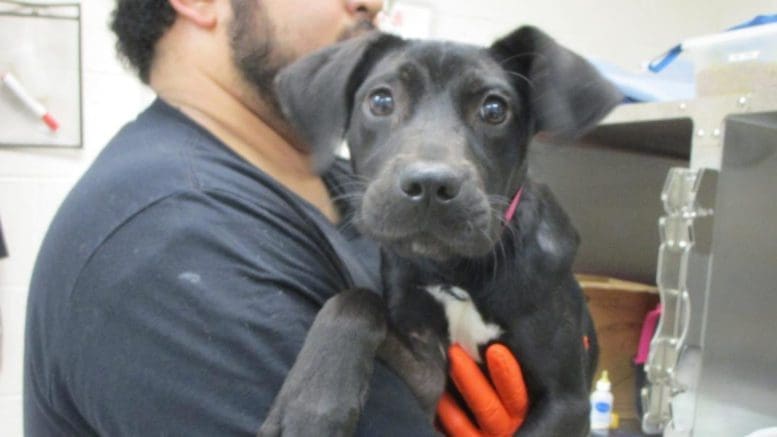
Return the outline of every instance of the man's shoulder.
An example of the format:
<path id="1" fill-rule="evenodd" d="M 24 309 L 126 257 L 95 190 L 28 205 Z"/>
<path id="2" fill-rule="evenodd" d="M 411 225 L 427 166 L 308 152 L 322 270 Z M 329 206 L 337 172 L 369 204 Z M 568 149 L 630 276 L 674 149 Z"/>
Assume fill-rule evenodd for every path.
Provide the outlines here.
<path id="1" fill-rule="evenodd" d="M 149 197 L 165 195 L 168 191 L 197 187 L 200 183 L 197 176 L 198 160 L 219 161 L 219 157 L 234 158 L 223 144 L 210 133 L 174 108 L 158 99 L 154 102 L 134 120 L 126 124 L 108 143 L 81 179 L 76 188 L 93 189 L 105 188 L 115 192 L 120 192 L 127 196 L 135 194 L 143 201 Z"/>
<path id="2" fill-rule="evenodd" d="M 151 106 L 117 133 L 76 185 L 66 200 L 65 205 L 77 210 L 99 207 L 97 218 L 114 222 L 113 226 L 140 212 L 161 200 L 175 195 L 184 200 L 180 193 L 220 193 L 220 197 L 238 198 L 263 205 L 285 202 L 278 194 L 277 184 L 263 173 L 238 156 L 208 131 L 162 100 L 156 100 Z"/>
<path id="3" fill-rule="evenodd" d="M 36 277 L 51 278 L 58 272 L 67 274 L 68 278 L 60 278 L 60 286 L 72 286 L 78 273 L 103 243 L 123 229 L 140 234 L 147 232 L 166 232 L 162 237 L 172 237 L 183 232 L 181 226 L 186 225 L 186 232 L 234 231 L 237 238 L 260 222 L 283 223 L 290 227 L 296 223 L 294 214 L 273 182 L 229 151 L 217 140 L 204 130 L 164 103 L 157 101 L 134 121 L 128 124 L 112 139 L 64 200 L 53 220 L 40 251 L 36 271 Z M 225 226 L 224 220 L 243 220 L 243 226 Z M 144 222 L 144 227 L 127 225 Z M 40 283 L 34 279 L 33 287 Z"/>

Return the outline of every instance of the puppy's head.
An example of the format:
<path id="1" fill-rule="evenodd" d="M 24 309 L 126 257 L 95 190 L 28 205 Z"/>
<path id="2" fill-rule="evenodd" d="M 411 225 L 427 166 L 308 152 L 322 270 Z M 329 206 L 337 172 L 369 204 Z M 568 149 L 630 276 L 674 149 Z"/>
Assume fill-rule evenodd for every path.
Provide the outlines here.
<path id="1" fill-rule="evenodd" d="M 353 167 L 361 182 L 355 194 L 355 224 L 367 235 L 405 256 L 421 256 L 440 261 L 452 257 L 479 257 L 491 251 L 500 237 L 504 211 L 526 178 L 526 148 L 532 136 L 539 131 L 570 138 L 594 126 L 621 98 L 620 94 L 583 59 L 563 48 L 536 28 L 523 27 L 487 48 L 452 43 L 409 41 L 378 33 L 332 46 L 296 62 L 281 72 L 275 85 L 284 114 L 310 148 L 317 166 L 324 169 L 333 159 L 335 148 L 345 139 L 349 145 Z"/>

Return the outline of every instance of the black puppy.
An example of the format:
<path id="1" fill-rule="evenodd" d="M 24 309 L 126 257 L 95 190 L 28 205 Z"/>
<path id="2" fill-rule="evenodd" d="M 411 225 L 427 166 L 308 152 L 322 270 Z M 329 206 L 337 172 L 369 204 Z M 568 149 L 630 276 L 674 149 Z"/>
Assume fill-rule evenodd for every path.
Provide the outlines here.
<path id="1" fill-rule="evenodd" d="M 406 41 L 390 35 L 375 34 L 327 48 L 284 69 L 276 83 L 283 112 L 309 145 L 322 168 L 332 161 L 334 149 L 346 138 L 355 172 L 363 183 L 353 196 L 354 224 L 366 235 L 381 243 L 383 251 L 383 278 L 388 300 L 388 323 L 384 304 L 372 293 L 356 289 L 338 294 L 323 307 L 259 435 L 346 435 L 352 433 L 366 396 L 373 357 L 378 354 L 403 376 L 430 414 L 445 386 L 444 347 L 456 341 L 478 359 L 483 347 L 494 340 L 506 344 L 520 361 L 532 404 L 519 436 L 580 436 L 588 434 L 588 395 L 597 355 L 595 334 L 583 295 L 570 270 L 579 238 L 549 190 L 527 179 L 527 147 L 534 133 L 543 132 L 569 138 L 591 128 L 621 100 L 621 95 L 582 58 L 563 48 L 536 28 L 524 27 L 486 48 L 442 42 Z"/>

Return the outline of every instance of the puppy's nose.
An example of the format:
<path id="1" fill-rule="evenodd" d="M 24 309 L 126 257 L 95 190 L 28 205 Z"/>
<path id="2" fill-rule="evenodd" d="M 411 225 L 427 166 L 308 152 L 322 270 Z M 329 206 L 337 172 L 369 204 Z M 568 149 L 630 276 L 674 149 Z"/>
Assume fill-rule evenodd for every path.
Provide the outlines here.
<path id="1" fill-rule="evenodd" d="M 446 203 L 454 199 L 459 195 L 464 179 L 464 173 L 444 164 L 434 163 L 412 163 L 400 172 L 399 185 L 404 196 L 411 201 L 418 202 L 430 201 L 440 203 Z"/>

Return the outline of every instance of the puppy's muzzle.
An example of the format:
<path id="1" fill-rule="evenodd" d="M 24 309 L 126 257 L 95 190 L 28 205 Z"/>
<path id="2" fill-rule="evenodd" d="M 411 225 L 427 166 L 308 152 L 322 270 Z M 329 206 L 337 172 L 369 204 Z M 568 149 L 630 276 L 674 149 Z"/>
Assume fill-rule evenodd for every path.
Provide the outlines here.
<path id="1" fill-rule="evenodd" d="M 396 159 L 383 170 L 367 187 L 355 222 L 362 232 L 403 254 L 414 256 L 420 255 L 441 260 L 454 255 L 465 256 L 479 256 L 490 251 L 497 237 L 495 233 L 497 220 L 494 215 L 474 168 L 466 162 L 459 163 L 440 160 L 422 159 Z"/>

